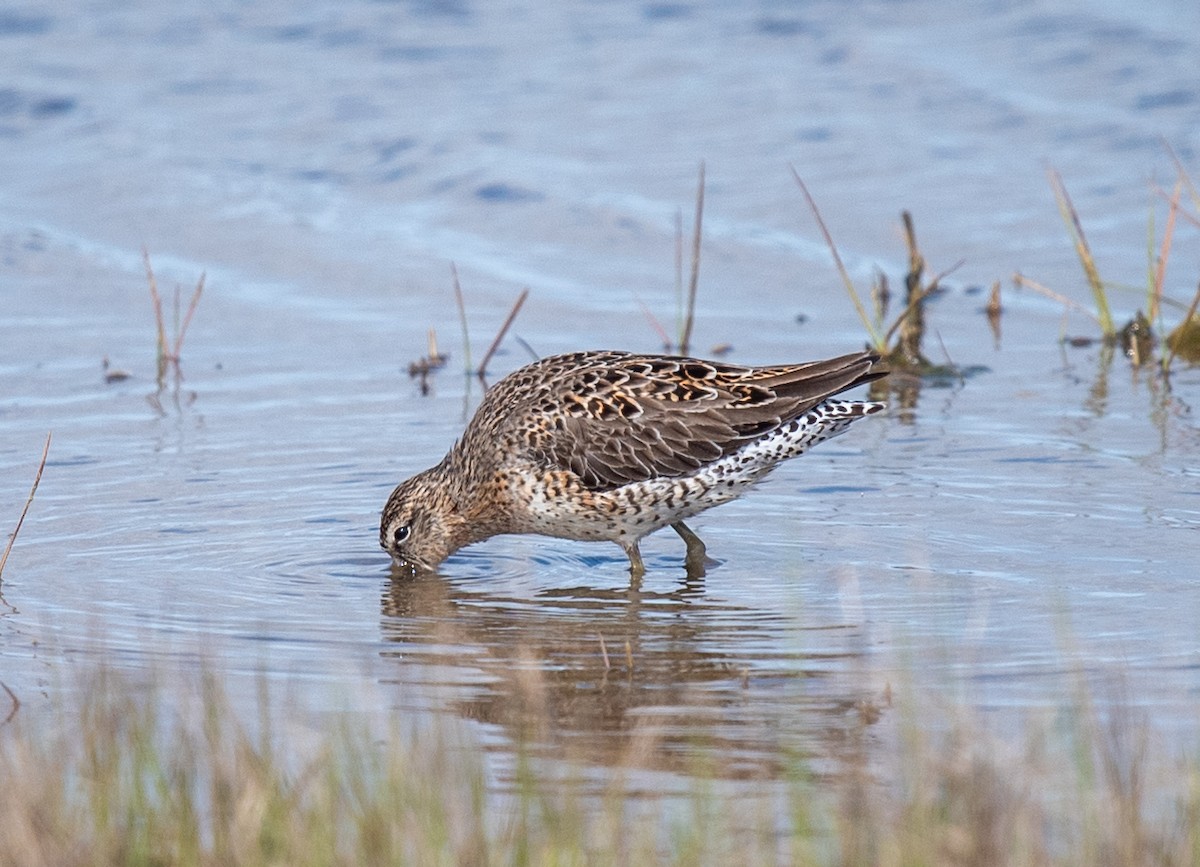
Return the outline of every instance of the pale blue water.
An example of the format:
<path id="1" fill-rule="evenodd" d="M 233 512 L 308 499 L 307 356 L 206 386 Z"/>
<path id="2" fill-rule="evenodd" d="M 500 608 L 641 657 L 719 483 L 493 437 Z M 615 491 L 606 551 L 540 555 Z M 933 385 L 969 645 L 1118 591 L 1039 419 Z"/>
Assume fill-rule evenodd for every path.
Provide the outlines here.
<path id="1" fill-rule="evenodd" d="M 1006 725 L 1062 704 L 1079 670 L 1100 685 L 1114 679 L 1171 743 L 1194 744 L 1200 699 L 1200 438 L 1191 408 L 1200 398 L 1200 373 L 1179 368 L 1167 393 L 1155 377 L 1090 349 L 1060 350 L 1060 306 L 1007 285 L 1015 270 L 1090 304 L 1043 171 L 1061 169 L 1107 279 L 1144 286 L 1150 184 L 1175 181 L 1164 139 L 1200 177 L 1200 12 L 1194 3 L 909 3 L 574 3 L 505 7 L 468 3 L 229 4 L 194 12 L 152 3 L 0 6 L 0 528 L 14 525 L 48 429 L 55 438 L 42 486 L 4 574 L 0 610 L 0 676 L 31 715 L 50 703 L 82 662 L 103 658 L 134 672 L 209 662 L 252 708 L 259 675 L 309 706 L 463 720 L 499 750 L 533 711 L 552 713 L 546 739 L 603 766 L 624 755 L 638 726 L 660 726 L 664 741 L 643 763 L 686 770 L 700 742 L 716 744 L 738 774 L 774 774 L 794 751 L 822 759 L 901 681 L 986 711 Z M 736 362 L 799 360 L 855 350 L 864 337 L 788 168 L 807 180 L 849 265 L 865 286 L 876 264 L 898 285 L 904 254 L 897 214 L 911 210 L 932 272 L 964 260 L 931 310 L 930 356 L 991 369 L 959 385 L 924 389 L 915 408 L 873 419 L 781 470 L 754 495 L 696 521 L 719 565 L 700 583 L 686 583 L 672 534 L 647 541 L 648 578 L 631 593 L 619 549 L 532 538 L 497 539 L 451 558 L 440 577 L 393 585 L 375 537 L 378 509 L 395 482 L 437 460 L 460 431 L 479 389 L 464 378 L 449 263 L 461 273 L 477 360 L 521 287 L 532 291 L 513 332 L 541 354 L 583 347 L 659 348 L 641 304 L 673 329 L 675 213 L 689 225 L 699 161 L 708 171 L 697 351 L 728 341 Z M 145 245 L 166 292 L 208 278 L 184 351 L 182 387 L 155 395 L 153 321 L 140 258 Z M 1168 274 L 1168 294 L 1185 303 L 1195 290 L 1200 237 L 1181 221 Z M 406 374 L 432 327 L 452 357 L 425 398 Z M 1005 282 L 1003 340 L 995 347 L 973 287 Z M 510 371 L 529 357 L 512 338 L 492 367 Z M 1114 295 L 1124 318 L 1143 301 L 1134 288 Z M 106 385 L 103 358 L 133 377 Z M 1095 333 L 1085 316 L 1070 316 L 1068 333 Z M 536 697 L 523 670 L 543 677 Z"/>

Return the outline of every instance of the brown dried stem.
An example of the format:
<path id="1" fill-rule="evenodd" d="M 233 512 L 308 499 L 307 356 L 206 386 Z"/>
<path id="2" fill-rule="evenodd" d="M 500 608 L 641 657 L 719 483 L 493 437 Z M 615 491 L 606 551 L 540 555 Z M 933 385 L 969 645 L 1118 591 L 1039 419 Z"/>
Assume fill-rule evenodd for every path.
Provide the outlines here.
<path id="1" fill-rule="evenodd" d="M 464 371 L 470 373 L 472 369 L 467 319 L 464 300 L 457 270 L 455 265 L 452 261 L 451 266 L 454 293 L 460 321 L 463 342 L 464 364 Z"/>
<path id="2" fill-rule="evenodd" d="M 173 357 L 174 361 L 177 365 L 181 358 L 181 351 L 184 339 L 197 307 L 203 291 L 206 275 L 202 273 L 189 303 L 187 311 L 176 335 Z"/>
<path id="3" fill-rule="evenodd" d="M 1048 175 L 1062 218 L 1067 227 L 1089 284 L 1092 290 L 1096 305 L 1096 319 L 1105 338 L 1112 338 L 1116 332 L 1106 295 L 1105 289 L 1086 238 L 1078 215 L 1060 174 L 1051 168 Z"/>
<path id="4" fill-rule="evenodd" d="M 147 248 L 143 247 L 143 258 L 149 286 L 156 323 L 157 333 L 157 360 L 158 376 L 160 381 L 164 373 L 169 352 L 165 329 L 161 298 L 158 290 L 155 276 L 151 264 Z"/>
<path id="5" fill-rule="evenodd" d="M 679 344 L 679 353 L 686 356 L 689 352 L 694 321 L 696 297 L 698 285 L 701 251 L 702 224 L 705 189 L 705 165 L 703 160 L 700 164 L 696 198 L 692 248 L 691 270 L 689 280 L 687 302 Z"/>
<path id="6" fill-rule="evenodd" d="M 1181 179 L 1177 181 L 1169 203 L 1168 215 L 1163 237 L 1155 265 L 1148 308 L 1148 318 L 1150 322 L 1156 322 L 1162 302 L 1166 268 L 1171 249 L 1176 219 L 1180 209 L 1179 200 L 1183 184 Z"/>
<path id="7" fill-rule="evenodd" d="M 525 288 L 521 292 L 486 353 L 477 372 L 481 379 L 485 377 L 488 364 L 524 303 L 529 293 L 529 289 Z"/>
<path id="8" fill-rule="evenodd" d="M 663 326 L 647 305 L 640 299 L 636 299 L 643 313 L 651 327 L 659 336 L 663 343 L 664 350 L 669 353 L 672 349 L 672 344 L 671 339 Z"/>
<path id="9" fill-rule="evenodd" d="M 677 334 L 682 332 L 684 315 L 683 262 L 683 233 L 682 210 L 677 208 L 675 214 L 675 235 L 674 266 L 676 311 L 676 324 Z M 666 353 L 672 352 L 673 344 L 670 337 L 666 335 L 665 331 L 651 313 L 652 323 L 661 334 Z"/>
<path id="10" fill-rule="evenodd" d="M 1065 307 L 1088 316 L 1099 323 L 1098 318 L 1094 312 L 1070 298 L 1066 297 L 1031 279 L 1026 277 L 1018 272 L 1013 275 L 1013 281 L 1017 286 L 1029 288 L 1036 292 L 1061 304 Z"/>
<path id="11" fill-rule="evenodd" d="M 808 205 L 829 248 L 839 274 L 857 312 L 869 335 L 872 346 L 879 352 L 886 352 L 886 340 L 882 338 L 869 316 L 841 258 L 830 233 L 809 190 L 794 167 L 789 167 L 796 182 L 805 198 Z"/>
<path id="12" fill-rule="evenodd" d="M 15 527 L 9 538 L 3 554 L 0 558 L 0 576 L 2 576 L 4 567 L 33 500 L 45 467 L 52 438 L 52 433 L 48 433 L 41 458 L 28 496 Z"/>
<path id="13" fill-rule="evenodd" d="M 1172 147 L 1164 139 L 1163 144 L 1174 164 L 1176 168 L 1178 177 L 1185 185 L 1189 192 L 1194 208 L 1200 212 L 1200 194 L 1187 171 L 1182 162 Z M 1187 216 L 1191 219 L 1190 215 Z"/>
<path id="14" fill-rule="evenodd" d="M 178 289 L 175 300 L 176 331 L 173 346 L 167 337 L 161 299 L 147 249 L 143 246 L 143 259 L 146 272 L 156 321 L 157 339 L 157 379 L 161 387 L 168 366 L 174 366 L 178 375 L 182 347 L 186 334 L 202 296 L 206 275 L 202 273 L 194 290 L 182 322 L 178 320 L 179 302 Z"/>

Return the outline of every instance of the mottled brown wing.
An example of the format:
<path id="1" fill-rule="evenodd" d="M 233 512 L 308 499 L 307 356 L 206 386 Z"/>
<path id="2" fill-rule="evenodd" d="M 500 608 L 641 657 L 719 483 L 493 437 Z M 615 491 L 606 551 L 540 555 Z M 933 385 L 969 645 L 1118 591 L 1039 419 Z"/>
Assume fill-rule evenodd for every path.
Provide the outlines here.
<path id="1" fill-rule="evenodd" d="M 529 442 L 534 458 L 548 467 L 572 470 L 589 489 L 604 490 L 651 478 L 684 476 L 764 435 L 835 394 L 885 375 L 887 370 L 872 369 L 879 356 L 867 352 L 798 365 L 750 368 L 680 357 L 608 354 L 593 365 L 585 364 L 563 371 L 552 389 L 538 394 L 538 430 L 530 430 Z"/>

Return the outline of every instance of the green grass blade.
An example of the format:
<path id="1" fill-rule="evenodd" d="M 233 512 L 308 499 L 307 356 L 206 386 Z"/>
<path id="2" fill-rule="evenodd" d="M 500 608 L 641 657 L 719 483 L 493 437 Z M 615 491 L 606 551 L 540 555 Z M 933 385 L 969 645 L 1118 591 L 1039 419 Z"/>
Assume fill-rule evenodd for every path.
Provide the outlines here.
<path id="1" fill-rule="evenodd" d="M 1076 210 L 1059 173 L 1051 168 L 1048 174 L 1060 213 L 1071 237 L 1095 300 L 1097 317 L 1103 334 L 1107 339 L 1113 337 L 1116 331 L 1104 287 Z"/>

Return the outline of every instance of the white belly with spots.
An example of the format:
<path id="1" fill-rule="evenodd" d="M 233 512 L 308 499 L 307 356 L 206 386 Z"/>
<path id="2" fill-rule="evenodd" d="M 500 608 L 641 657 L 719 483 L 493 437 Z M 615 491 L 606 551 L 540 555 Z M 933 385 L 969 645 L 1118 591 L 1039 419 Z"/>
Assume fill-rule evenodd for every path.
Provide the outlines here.
<path id="1" fill-rule="evenodd" d="M 525 507 L 521 532 L 532 532 L 555 537 L 579 540 L 635 541 L 655 531 L 738 497 L 784 460 L 803 454 L 810 448 L 845 431 L 854 421 L 885 408 L 883 404 L 829 400 L 765 437 L 687 476 L 636 482 L 605 492 L 545 489 L 513 491 L 514 501 L 521 501 Z"/>

